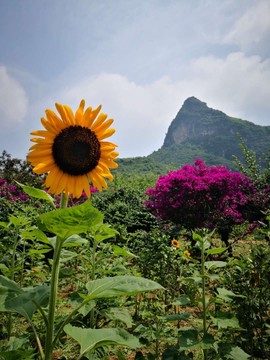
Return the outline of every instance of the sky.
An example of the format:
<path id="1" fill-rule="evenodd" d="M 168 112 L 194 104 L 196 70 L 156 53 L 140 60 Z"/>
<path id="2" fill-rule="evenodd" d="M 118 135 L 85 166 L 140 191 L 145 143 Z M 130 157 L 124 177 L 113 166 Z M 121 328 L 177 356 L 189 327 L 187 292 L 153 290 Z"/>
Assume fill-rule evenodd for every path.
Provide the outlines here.
<path id="1" fill-rule="evenodd" d="M 247 120 L 259 125 L 270 126 L 270 0 L 31 0 L 0 0 L 0 154 L 4 150 L 13 156 L 25 160 L 30 146 L 31 131 L 43 128 L 40 121 L 47 109 L 55 110 L 55 103 L 69 104 L 75 112 L 81 99 L 85 99 L 87 107 L 102 104 L 102 111 L 114 120 L 115 133 L 109 140 L 117 144 L 120 158 L 147 156 L 162 146 L 169 126 L 188 97 L 195 96 L 212 108 L 220 110 L 231 116 Z"/>

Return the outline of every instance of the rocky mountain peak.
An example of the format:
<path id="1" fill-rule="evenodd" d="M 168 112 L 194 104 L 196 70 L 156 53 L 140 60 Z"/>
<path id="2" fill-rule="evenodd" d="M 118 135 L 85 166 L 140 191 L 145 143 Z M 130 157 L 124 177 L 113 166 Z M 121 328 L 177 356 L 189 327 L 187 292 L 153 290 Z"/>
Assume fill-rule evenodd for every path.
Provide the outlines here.
<path id="1" fill-rule="evenodd" d="M 186 141 L 190 139 L 194 139 L 198 137 L 210 136 L 214 134 L 218 131 L 219 125 L 227 119 L 227 115 L 218 110 L 215 110 L 208 107 L 206 103 L 201 101 L 193 96 L 186 99 L 177 115 L 170 125 L 163 144 L 164 147 L 169 147 L 175 144 L 181 144 Z"/>

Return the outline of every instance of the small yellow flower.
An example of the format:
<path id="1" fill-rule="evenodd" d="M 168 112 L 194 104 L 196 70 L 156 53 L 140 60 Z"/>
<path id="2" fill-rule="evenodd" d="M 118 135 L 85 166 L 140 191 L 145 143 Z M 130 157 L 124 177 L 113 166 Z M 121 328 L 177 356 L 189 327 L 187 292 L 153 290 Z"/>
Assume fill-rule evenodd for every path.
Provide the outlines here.
<path id="1" fill-rule="evenodd" d="M 178 241 L 174 239 L 173 239 L 171 243 L 172 246 L 176 248 L 180 248 L 180 244 L 179 241 Z"/>
<path id="2" fill-rule="evenodd" d="M 190 257 L 191 255 L 189 251 L 187 250 L 185 250 L 184 253 L 187 257 Z"/>
<path id="3" fill-rule="evenodd" d="M 38 271 L 39 273 L 39 270 L 36 266 L 35 268 L 34 266 L 33 271 L 37 273 Z"/>

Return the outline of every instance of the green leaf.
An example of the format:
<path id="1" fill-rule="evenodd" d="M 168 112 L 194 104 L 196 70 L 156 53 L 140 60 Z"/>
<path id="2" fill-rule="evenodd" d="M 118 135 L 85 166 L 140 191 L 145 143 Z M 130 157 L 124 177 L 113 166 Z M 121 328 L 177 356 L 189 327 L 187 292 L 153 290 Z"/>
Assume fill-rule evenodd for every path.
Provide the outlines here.
<path id="1" fill-rule="evenodd" d="M 7 301 L 6 304 L 7 307 L 15 311 L 23 316 L 28 319 L 32 319 L 33 315 L 37 309 L 38 304 L 41 308 L 47 306 L 49 298 L 49 286 L 43 285 L 45 286 L 38 286 L 34 288 L 28 289 L 26 290 L 18 296 L 14 298 Z"/>
<path id="2" fill-rule="evenodd" d="M 201 244 L 204 240 L 203 237 L 198 234 L 199 233 L 193 232 L 192 235 L 193 240 L 196 241 L 201 242 Z"/>
<path id="3" fill-rule="evenodd" d="M 31 249 L 29 250 L 29 254 L 44 254 L 49 252 L 53 249 L 47 247 L 39 250 L 37 249 Z"/>
<path id="4" fill-rule="evenodd" d="M 96 306 L 96 302 L 93 300 L 91 301 L 90 301 L 81 307 L 78 311 L 78 312 L 84 316 L 85 316 Z M 78 303 L 77 304 L 78 306 Z"/>
<path id="5" fill-rule="evenodd" d="M 186 321 L 191 315 L 191 313 L 185 312 L 184 313 L 178 314 L 170 314 L 166 316 L 164 316 L 164 319 L 167 321 L 180 321 L 182 320 Z"/>
<path id="6" fill-rule="evenodd" d="M 85 354 L 90 351 L 102 346 L 109 345 L 117 345 L 126 346 L 133 349 L 137 348 L 141 346 L 138 339 L 123 329 L 119 328 L 88 329 L 85 329 L 73 326 L 69 324 L 65 326 L 64 331 L 70 336 L 77 341 L 80 345 L 80 358 Z"/>
<path id="7" fill-rule="evenodd" d="M 240 298 L 244 298 L 246 296 L 241 295 L 237 295 L 233 292 L 230 290 L 225 289 L 227 288 L 217 288 L 218 294 L 217 293 L 217 298 L 224 300 L 222 301 L 230 302 L 236 297 Z"/>
<path id="8" fill-rule="evenodd" d="M 111 228 L 109 224 L 98 224 L 91 227 L 91 234 L 94 239 L 96 243 L 98 243 L 107 239 L 114 238 L 118 233 L 117 231 Z"/>
<path id="9" fill-rule="evenodd" d="M 62 239 L 66 239 L 74 234 L 78 234 L 86 232 L 92 227 L 100 223 L 102 223 L 103 219 L 102 213 L 92 206 L 89 200 L 86 200 L 83 204 L 64 209 L 57 209 L 41 215 L 38 219 L 39 221 L 39 226 L 43 231 L 43 226 L 46 231 L 53 233 L 58 236 Z"/>
<path id="10" fill-rule="evenodd" d="M 1 343 L 1 348 L 0 357 L 1 359 L 14 360 L 14 359 L 19 360 L 26 360 L 35 359 L 35 356 L 34 349 L 31 349 L 31 345 L 28 340 L 27 337 L 22 337 L 24 336 L 19 337 L 11 336 L 7 342 L 3 341 Z"/>
<path id="11" fill-rule="evenodd" d="M 100 279 L 88 282 L 86 286 L 88 292 L 87 299 L 106 298 L 118 296 L 128 296 L 143 292 L 156 290 L 164 288 L 161 285 L 151 280 L 143 278 L 132 276 L 116 276 L 114 277 L 107 277 Z"/>
<path id="12" fill-rule="evenodd" d="M 232 344 L 222 343 L 220 343 L 218 347 L 218 352 L 224 359 L 237 360 L 246 360 L 250 359 L 250 355 L 246 353 L 239 347 Z"/>
<path id="13" fill-rule="evenodd" d="M 37 305 L 41 307 L 43 306 L 47 306 L 49 297 L 49 286 L 44 285 L 31 288 L 22 289 L 14 282 L 0 275 L 0 311 L 6 312 L 15 312 L 27 318 L 28 319 L 32 319 L 34 313 L 37 309 Z"/>
<path id="14" fill-rule="evenodd" d="M 187 296 L 182 296 L 177 298 L 173 301 L 172 305 L 179 306 L 191 304 L 189 303 L 191 302 L 189 297 Z"/>
<path id="15" fill-rule="evenodd" d="M 21 236 L 25 239 L 34 240 L 32 241 L 37 240 L 41 241 L 41 242 L 46 244 L 50 244 L 50 242 L 47 237 L 44 233 L 44 232 L 36 228 L 29 231 L 25 230 L 21 231 Z"/>
<path id="16" fill-rule="evenodd" d="M 63 247 L 67 247 L 65 248 L 71 247 L 75 247 L 80 246 L 84 244 L 87 244 L 88 242 L 87 240 L 83 238 L 76 234 L 73 235 L 65 240 L 63 244 Z"/>
<path id="17" fill-rule="evenodd" d="M 227 250 L 227 248 L 222 247 L 220 248 L 216 248 L 210 249 L 205 251 L 206 254 L 219 254 Z"/>
<path id="18" fill-rule="evenodd" d="M 194 350 L 199 348 L 200 346 L 200 342 L 198 338 L 198 331 L 195 329 L 188 329 L 180 328 L 180 335 L 181 333 L 179 340 L 180 347 L 179 348 L 180 351 L 189 349 L 190 350 Z"/>
<path id="19" fill-rule="evenodd" d="M 7 301 L 22 293 L 23 291 L 15 282 L 1 275 L 0 276 L 0 311 L 11 311 L 10 309 L 6 307 L 6 301 Z"/>
<path id="20" fill-rule="evenodd" d="M 22 184 L 16 181 L 17 184 L 22 187 L 23 191 L 29 195 L 30 196 L 41 200 L 45 200 L 49 202 L 55 207 L 54 200 L 46 191 L 32 187 L 25 185 Z"/>
<path id="21" fill-rule="evenodd" d="M 33 352 L 33 350 L 11 350 L 13 351 L 8 351 L 0 352 L 0 358 L 6 360 L 15 360 L 13 359 L 20 360 L 28 360 L 35 359 L 35 355 Z"/>
<path id="22" fill-rule="evenodd" d="M 0 225 L 1 226 L 5 228 L 8 228 L 9 222 L 2 222 L 1 220 Z"/>
<path id="23" fill-rule="evenodd" d="M 215 342 L 214 336 L 212 334 L 206 333 L 205 333 L 201 341 L 201 348 L 204 349 L 208 349 L 212 348 Z"/>
<path id="24" fill-rule="evenodd" d="M 116 255 L 122 256 L 124 257 L 128 257 L 137 258 L 138 256 L 130 252 L 128 249 L 122 248 L 116 245 L 113 245 L 113 254 Z"/>
<path id="25" fill-rule="evenodd" d="M 8 273 L 9 272 L 9 268 L 4 264 L 0 264 L 0 271 L 4 274 Z"/>
<path id="26" fill-rule="evenodd" d="M 206 268 L 208 269 L 215 268 L 221 268 L 227 266 L 227 262 L 221 261 L 207 261 L 204 263 Z"/>
<path id="27" fill-rule="evenodd" d="M 178 360 L 176 359 L 183 360 L 190 360 L 191 358 L 191 357 L 182 353 L 181 354 L 181 358 L 179 352 L 178 347 L 174 346 L 170 346 L 165 349 L 165 350 L 162 354 L 162 360 Z"/>
<path id="28" fill-rule="evenodd" d="M 17 217 L 13 215 L 10 215 L 9 218 L 9 222 L 16 227 L 21 227 L 27 225 L 29 221 L 27 218 L 22 215 L 21 215 Z"/>
<path id="29" fill-rule="evenodd" d="M 240 328 L 239 324 L 238 319 L 231 314 L 227 312 L 224 312 L 218 311 L 216 317 L 211 317 L 211 319 L 214 325 L 218 327 L 218 329 L 225 329 L 229 328 L 238 329 Z"/>
<path id="30" fill-rule="evenodd" d="M 132 317 L 129 310 L 125 308 L 122 308 L 117 307 L 108 309 L 105 310 L 106 317 L 107 317 L 111 320 L 119 322 L 119 321 L 122 322 L 129 328 L 133 325 L 133 322 Z"/>
<path id="31" fill-rule="evenodd" d="M 72 259 L 80 255 L 79 254 L 79 253 L 74 251 L 70 251 L 65 249 L 62 249 L 60 258 L 60 262 L 63 263 Z"/>

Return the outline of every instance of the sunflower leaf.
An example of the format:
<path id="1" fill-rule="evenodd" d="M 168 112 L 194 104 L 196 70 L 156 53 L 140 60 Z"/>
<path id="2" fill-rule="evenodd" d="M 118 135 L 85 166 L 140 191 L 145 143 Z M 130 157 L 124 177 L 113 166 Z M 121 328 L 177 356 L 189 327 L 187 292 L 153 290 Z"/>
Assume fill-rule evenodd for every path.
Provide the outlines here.
<path id="1" fill-rule="evenodd" d="M 28 319 L 32 319 L 33 315 L 39 306 L 47 306 L 48 301 L 49 297 L 49 287 L 45 285 L 41 285 L 33 288 L 26 288 L 22 289 L 13 281 L 1 275 L 0 276 L 0 311 L 5 312 L 15 312 L 23 316 Z"/>
<path id="2" fill-rule="evenodd" d="M 22 187 L 23 191 L 30 196 L 41 200 L 45 200 L 49 202 L 55 207 L 54 200 L 46 191 L 29 186 L 22 184 L 17 181 L 16 182 L 17 184 Z"/>
<path id="3" fill-rule="evenodd" d="M 81 328 L 73 326 L 69 324 L 65 326 L 64 331 L 70 336 L 74 339 L 80 344 L 81 348 L 80 352 L 81 356 L 99 347 L 112 344 L 113 345 L 120 345 L 135 349 L 141 346 L 139 340 L 133 335 L 129 334 L 126 330 L 119 328 L 88 329 Z"/>
<path id="4" fill-rule="evenodd" d="M 53 233 L 58 236 L 62 239 L 66 239 L 71 236 L 75 234 L 79 234 L 87 232 L 92 227 L 103 222 L 103 214 L 98 210 L 91 205 L 90 201 L 85 201 L 82 205 L 74 206 L 69 208 L 61 209 L 54 210 L 44 214 L 40 215 L 38 219 L 38 225 L 40 229 Z"/>
<path id="5" fill-rule="evenodd" d="M 158 283 L 148 279 L 132 276 L 120 276 L 107 277 L 88 282 L 86 285 L 88 292 L 87 299 L 108 298 L 118 296 L 128 296 L 143 292 L 159 290 L 164 288 Z"/>

